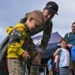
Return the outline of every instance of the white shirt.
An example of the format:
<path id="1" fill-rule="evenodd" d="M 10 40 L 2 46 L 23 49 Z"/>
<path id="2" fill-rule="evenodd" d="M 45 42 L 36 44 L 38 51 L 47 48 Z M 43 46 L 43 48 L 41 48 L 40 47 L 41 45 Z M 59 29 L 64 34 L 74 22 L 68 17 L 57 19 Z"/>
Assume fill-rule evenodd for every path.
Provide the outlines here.
<path id="1" fill-rule="evenodd" d="M 60 58 L 59 67 L 62 67 L 69 66 L 70 62 L 70 55 L 68 50 L 63 48 L 61 48 L 61 50 L 59 54 L 59 60 Z"/>

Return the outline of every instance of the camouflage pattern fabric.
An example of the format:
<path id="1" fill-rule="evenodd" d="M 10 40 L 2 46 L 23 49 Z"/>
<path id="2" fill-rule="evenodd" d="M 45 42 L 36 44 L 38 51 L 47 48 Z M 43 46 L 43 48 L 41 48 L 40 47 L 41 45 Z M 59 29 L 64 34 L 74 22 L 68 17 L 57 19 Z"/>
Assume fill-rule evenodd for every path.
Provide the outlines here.
<path id="1" fill-rule="evenodd" d="M 43 31 L 43 35 L 40 46 L 39 47 L 39 52 L 43 53 L 44 52 L 46 48 L 51 35 L 52 31 L 52 29 L 53 25 L 51 20 L 50 20 L 46 22 L 44 26 L 39 29 L 37 30 L 39 31 L 34 31 L 30 32 L 31 37 L 32 36 L 42 31 Z M 36 56 L 38 52 L 37 52 L 35 44 L 33 43 L 33 39 L 31 38 L 30 38 L 29 43 L 28 47 L 29 45 L 28 50 L 30 54 L 30 56 L 35 57 Z M 30 75 L 40 75 L 39 72 L 39 67 L 35 66 L 31 66 L 30 73 Z M 24 18 L 23 17 L 20 21 L 21 23 L 25 23 L 27 19 L 27 18 L 30 13 L 27 13 Z M 33 61 L 34 64 L 37 64 L 37 61 Z"/>
<path id="2" fill-rule="evenodd" d="M 53 25 L 51 20 L 48 20 L 43 27 L 40 28 L 36 31 L 34 31 L 30 32 L 31 37 L 32 36 L 42 31 L 43 31 L 43 36 L 41 41 L 40 50 L 38 51 L 43 52 L 43 50 L 45 50 L 47 46 L 49 40 L 52 32 L 52 29 Z M 20 23 L 25 23 L 29 14 L 30 14 L 30 12 L 26 14 L 25 17 L 20 20 Z M 31 42 L 33 42 L 32 40 Z M 30 40 L 31 40 L 31 39 L 30 38 Z"/>

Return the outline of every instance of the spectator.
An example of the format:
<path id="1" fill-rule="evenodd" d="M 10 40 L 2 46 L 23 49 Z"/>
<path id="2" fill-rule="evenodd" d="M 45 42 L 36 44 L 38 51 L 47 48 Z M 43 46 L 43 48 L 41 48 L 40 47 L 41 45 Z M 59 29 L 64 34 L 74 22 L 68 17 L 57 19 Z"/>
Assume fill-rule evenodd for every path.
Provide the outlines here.
<path id="1" fill-rule="evenodd" d="M 71 50 L 72 46 L 75 46 L 75 22 L 73 22 L 71 28 L 72 28 L 72 32 L 66 33 L 64 37 L 65 38 L 68 40 L 68 46 L 70 49 L 69 50 L 71 55 Z M 71 59 L 70 68 L 70 75 L 74 75 L 75 67 L 75 62 L 71 62 L 73 61 Z"/>
<path id="2" fill-rule="evenodd" d="M 70 55 L 68 50 L 66 49 L 68 41 L 64 38 L 63 37 L 60 41 L 60 48 L 57 49 L 53 55 L 54 56 L 59 55 L 59 61 L 60 59 L 59 64 L 59 75 L 69 75 L 70 74 L 69 69 L 70 59 Z"/>

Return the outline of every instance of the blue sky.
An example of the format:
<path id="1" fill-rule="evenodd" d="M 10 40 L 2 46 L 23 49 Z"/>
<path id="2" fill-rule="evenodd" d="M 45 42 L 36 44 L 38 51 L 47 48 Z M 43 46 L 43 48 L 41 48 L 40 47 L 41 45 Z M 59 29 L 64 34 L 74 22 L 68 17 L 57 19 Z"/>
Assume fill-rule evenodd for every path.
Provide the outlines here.
<path id="1" fill-rule="evenodd" d="M 64 34 L 71 31 L 71 25 L 73 21 L 74 23 L 75 19 L 75 8 L 74 10 L 75 6 L 75 0 L 0 0 L 0 42 L 2 41 L 7 34 L 5 28 L 6 30 L 6 26 L 12 26 L 19 22 L 19 21 L 23 16 L 24 18 L 25 13 L 35 10 L 40 10 L 42 11 L 48 1 L 54 1 L 59 5 L 59 9 L 58 14 L 60 15 L 54 15 L 56 16 L 52 19 L 53 23 L 53 31 L 51 32 L 56 32 L 56 31 L 62 36 L 64 36 Z M 42 34 L 43 33 L 39 33 L 38 35 Z"/>

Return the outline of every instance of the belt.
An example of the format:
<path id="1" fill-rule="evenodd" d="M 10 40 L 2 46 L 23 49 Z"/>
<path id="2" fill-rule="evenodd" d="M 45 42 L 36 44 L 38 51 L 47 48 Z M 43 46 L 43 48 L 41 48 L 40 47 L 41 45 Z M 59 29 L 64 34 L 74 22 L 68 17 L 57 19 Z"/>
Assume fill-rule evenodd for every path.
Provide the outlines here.
<path id="1" fill-rule="evenodd" d="M 60 67 L 63 68 L 69 68 L 69 66 L 63 66 L 65 67 Z"/>

